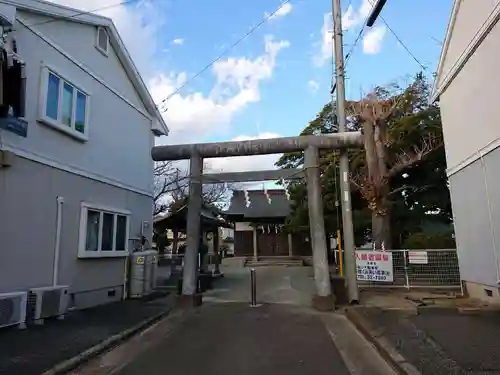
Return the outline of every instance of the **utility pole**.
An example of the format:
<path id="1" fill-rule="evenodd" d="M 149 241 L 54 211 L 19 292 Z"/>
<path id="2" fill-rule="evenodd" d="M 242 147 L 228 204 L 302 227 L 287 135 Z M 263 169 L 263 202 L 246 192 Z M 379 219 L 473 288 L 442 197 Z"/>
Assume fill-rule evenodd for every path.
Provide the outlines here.
<path id="1" fill-rule="evenodd" d="M 343 229 L 345 272 L 344 272 L 347 282 L 348 294 L 350 303 L 355 303 L 359 301 L 359 294 L 356 276 L 356 267 L 355 248 L 350 189 L 348 150 L 340 150 L 340 184 L 342 204 L 341 202 Z M 334 27 L 333 39 L 335 54 L 336 80 L 336 103 L 338 127 L 338 133 L 346 132 L 345 84 L 343 46 L 341 5 L 340 0 L 332 0 L 332 11 Z"/>

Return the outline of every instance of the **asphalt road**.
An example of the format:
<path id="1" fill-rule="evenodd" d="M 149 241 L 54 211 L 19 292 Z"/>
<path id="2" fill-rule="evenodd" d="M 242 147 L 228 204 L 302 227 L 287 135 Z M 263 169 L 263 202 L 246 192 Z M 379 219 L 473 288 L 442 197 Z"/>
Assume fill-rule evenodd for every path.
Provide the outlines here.
<path id="1" fill-rule="evenodd" d="M 300 375 L 304 374 L 327 375 L 394 375 L 394 373 L 342 314 L 333 313 L 325 314 L 317 313 L 308 307 L 314 290 L 314 282 L 311 269 L 304 267 L 270 267 L 257 269 L 258 297 L 259 307 L 249 307 L 249 269 L 224 269 L 225 277 L 216 282 L 215 289 L 204 295 L 204 305 L 197 309 L 178 311 L 137 337 L 88 364 L 87 368 L 78 369 L 73 375 L 137 375 L 141 374 L 154 375 Z"/>
<path id="2" fill-rule="evenodd" d="M 329 375 L 333 374 L 348 375 L 349 373 L 338 351 L 335 347 L 321 319 L 315 316 L 293 311 L 288 306 L 278 305 L 266 305 L 256 308 L 249 308 L 247 304 L 235 303 L 206 305 L 187 319 L 169 334 L 168 338 L 135 360 L 117 374 L 122 375 L 135 375 L 139 374 L 158 375 L 168 374 L 175 375 L 275 375 L 279 374 L 296 375 L 302 374 Z"/>

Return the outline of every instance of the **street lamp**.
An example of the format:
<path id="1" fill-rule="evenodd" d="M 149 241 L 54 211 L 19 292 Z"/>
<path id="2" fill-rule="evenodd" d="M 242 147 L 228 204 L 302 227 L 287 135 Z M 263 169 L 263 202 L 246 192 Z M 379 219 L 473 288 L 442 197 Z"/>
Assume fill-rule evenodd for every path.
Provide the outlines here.
<path id="1" fill-rule="evenodd" d="M 367 20 L 366 26 L 371 27 L 372 27 L 379 15 L 387 0 L 376 0 L 376 2 L 372 9 L 372 10 Z"/>

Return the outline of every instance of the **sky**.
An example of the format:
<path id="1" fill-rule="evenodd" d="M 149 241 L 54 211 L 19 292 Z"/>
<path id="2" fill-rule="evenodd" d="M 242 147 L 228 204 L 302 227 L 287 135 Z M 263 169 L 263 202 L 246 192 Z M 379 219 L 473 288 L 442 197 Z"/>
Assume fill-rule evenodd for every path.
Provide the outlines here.
<path id="1" fill-rule="evenodd" d="M 330 99 L 330 88 L 332 77 L 331 0 L 293 0 L 280 7 L 281 0 L 255 0 L 248 2 L 229 0 L 134 0 L 119 6 L 120 0 L 51 0 L 58 3 L 85 10 L 106 9 L 96 12 L 113 19 L 132 57 L 160 108 L 165 109 L 164 118 L 171 131 L 169 136 L 156 139 L 158 144 L 170 144 L 267 138 L 298 135 Z M 374 27 L 365 29 L 363 36 L 354 47 L 346 67 L 346 98 L 356 99 L 374 87 L 395 81 L 408 83 L 408 78 L 422 70 L 430 77 L 436 69 L 453 0 L 388 0 Z M 342 0 L 344 39 L 344 55 L 350 50 L 371 8 L 371 0 Z M 242 171 L 272 168 L 278 156 L 277 155 L 215 159 L 207 160 L 209 169 L 220 171 Z M 277 12 L 234 48 L 227 49 L 278 8 Z M 210 67 L 204 68 L 224 51 L 224 56 Z M 398 37 L 411 53 L 405 50 Z"/>

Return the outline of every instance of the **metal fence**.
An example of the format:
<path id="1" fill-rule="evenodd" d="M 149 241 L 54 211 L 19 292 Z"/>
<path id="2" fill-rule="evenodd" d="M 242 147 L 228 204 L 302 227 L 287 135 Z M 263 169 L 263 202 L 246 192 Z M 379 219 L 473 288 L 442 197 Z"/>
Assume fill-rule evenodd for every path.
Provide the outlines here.
<path id="1" fill-rule="evenodd" d="M 367 281 L 358 280 L 359 287 L 373 287 L 382 288 L 386 287 L 411 289 L 412 288 L 440 288 L 445 289 L 456 288 L 461 289 L 461 284 L 457 251 L 453 249 L 400 250 L 385 250 L 392 253 L 393 267 L 393 282 Z M 338 259 L 338 250 L 336 250 L 336 259 Z"/>

